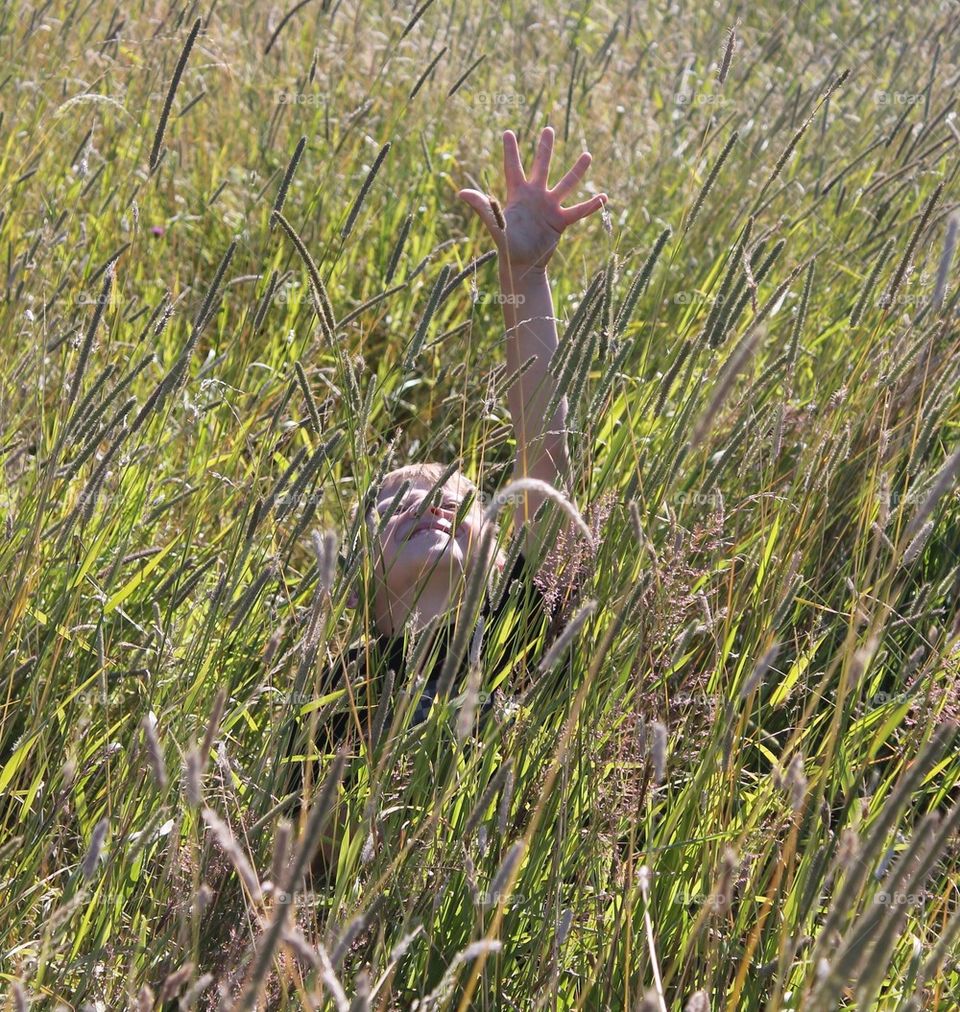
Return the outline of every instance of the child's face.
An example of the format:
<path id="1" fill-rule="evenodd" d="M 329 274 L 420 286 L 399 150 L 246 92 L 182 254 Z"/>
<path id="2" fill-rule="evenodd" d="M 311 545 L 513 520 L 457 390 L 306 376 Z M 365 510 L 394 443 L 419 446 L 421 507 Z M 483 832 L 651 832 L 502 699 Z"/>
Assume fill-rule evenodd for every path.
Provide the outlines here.
<path id="1" fill-rule="evenodd" d="M 380 535 L 379 543 L 374 546 L 376 575 L 395 596 L 406 595 L 415 584 L 432 571 L 434 576 L 456 581 L 459 575 L 466 572 L 467 564 L 483 530 L 483 511 L 476 497 L 457 529 L 453 529 L 457 513 L 464 499 L 472 491 L 460 475 L 452 475 L 432 505 L 424 509 L 419 517 L 414 516 L 435 482 L 427 476 L 414 478 Z M 387 480 L 375 505 L 374 521 L 379 525 L 379 517 L 386 513 L 402 482 Z"/>

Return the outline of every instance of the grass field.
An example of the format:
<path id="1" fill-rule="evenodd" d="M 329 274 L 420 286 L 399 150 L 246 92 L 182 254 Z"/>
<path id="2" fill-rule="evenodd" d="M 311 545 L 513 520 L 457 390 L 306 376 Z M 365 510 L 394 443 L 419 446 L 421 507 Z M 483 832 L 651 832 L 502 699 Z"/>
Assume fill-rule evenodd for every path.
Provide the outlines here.
<path id="1" fill-rule="evenodd" d="M 955 269 L 960 3 L 821 0 L 652 4 L 321 3 L 105 4 L 52 0 L 0 9 L 0 531 L 0 978 L 7 1008 L 787 1010 L 960 1008 L 960 766 L 954 734 L 960 710 L 960 290 Z M 317 827 L 284 801 L 283 733 L 294 713 L 319 715 L 315 686 L 325 660 L 365 633 L 363 616 L 344 607 L 351 580 L 367 573 L 365 527 L 349 513 L 391 465 L 456 458 L 489 495 L 507 480 L 513 457 L 496 267 L 489 257 L 440 294 L 433 291 L 492 247 L 456 191 L 465 185 L 498 192 L 501 131 L 516 129 L 525 156 L 548 121 L 565 165 L 587 146 L 595 158 L 579 197 L 606 191 L 609 211 L 571 233 L 550 268 L 561 338 L 576 356 L 568 390 L 576 502 L 599 535 L 599 551 L 571 558 L 597 606 L 551 677 L 521 696 L 508 679 L 496 686 L 494 717 L 461 741 L 449 706 L 436 706 L 419 734 L 406 734 L 402 712 L 335 798 L 330 754 L 308 765 L 315 814 L 338 806 L 347 827 L 330 882 L 298 882 L 304 839 Z"/>

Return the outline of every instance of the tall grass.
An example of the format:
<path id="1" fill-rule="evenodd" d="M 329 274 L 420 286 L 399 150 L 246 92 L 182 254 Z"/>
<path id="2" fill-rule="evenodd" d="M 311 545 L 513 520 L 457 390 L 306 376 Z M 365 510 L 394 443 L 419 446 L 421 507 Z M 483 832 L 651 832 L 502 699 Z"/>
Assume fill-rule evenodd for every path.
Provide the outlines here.
<path id="1" fill-rule="evenodd" d="M 951 3 L 562 6 L 393 4 L 155 8 L 45 4 L 0 15 L 0 236 L 5 280 L 0 308 L 0 974 L 13 1008 L 203 1008 L 902 1009 L 957 1008 L 960 565 L 958 287 L 953 271 L 959 135 L 953 121 L 960 14 Z M 387 468 L 412 460 L 461 461 L 489 496 L 507 482 L 515 450 L 504 395 L 502 321 L 489 245 L 454 194 L 473 182 L 500 196 L 499 132 L 512 126 L 528 146 L 549 113 L 570 157 L 590 145 L 594 186 L 610 194 L 610 232 L 596 222 L 565 238 L 550 268 L 562 336 L 555 372 L 571 395 L 572 492 L 592 535 L 566 547 L 580 595 L 543 588 L 560 615 L 519 658 L 494 629 L 460 628 L 455 646 L 471 667 L 416 728 L 409 726 L 423 685 L 399 676 L 388 700 L 349 699 L 365 742 L 347 755 L 312 744 L 349 686 L 324 680 L 347 645 L 371 630 L 346 597 L 370 577 L 365 509 Z M 512 623 L 536 622 L 522 588 L 498 586 Z M 313 851 L 333 839 L 329 863 L 310 872 Z M 489 716 L 471 722 L 482 693 L 494 693 Z M 431 645 L 410 642 L 413 672 Z"/>

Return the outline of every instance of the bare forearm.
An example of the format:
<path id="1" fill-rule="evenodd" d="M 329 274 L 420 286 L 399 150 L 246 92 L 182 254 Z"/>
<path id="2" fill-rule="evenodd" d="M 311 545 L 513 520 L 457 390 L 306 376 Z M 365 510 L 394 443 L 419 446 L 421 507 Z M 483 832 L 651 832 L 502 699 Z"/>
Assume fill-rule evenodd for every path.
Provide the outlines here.
<path id="1" fill-rule="evenodd" d="M 558 384 L 548 368 L 559 344 L 552 295 L 545 268 L 517 268 L 502 262 L 500 269 L 502 304 L 505 325 L 507 373 L 512 374 L 532 355 L 537 359 L 511 387 L 507 396 L 517 442 L 516 470 L 519 475 L 530 474 L 552 482 L 559 477 L 564 484 L 569 468 L 566 446 L 566 397 L 562 399 L 550 418 L 543 417 Z"/>
<path id="2" fill-rule="evenodd" d="M 487 195 L 475 189 L 461 189 L 458 195 L 477 212 L 497 246 L 506 337 L 507 374 L 513 374 L 533 356 L 536 360 L 512 385 L 507 395 L 517 444 L 514 477 L 536 478 L 564 491 L 570 491 L 571 471 L 566 443 L 567 403 L 564 397 L 548 418 L 544 416 L 557 391 L 557 381 L 548 369 L 558 346 L 554 307 L 545 268 L 566 228 L 600 210 L 608 198 L 603 193 L 568 207 L 560 203 L 575 190 L 590 164 L 591 156 L 585 151 L 553 187 L 547 186 L 555 132 L 547 126 L 541 131 L 536 156 L 525 174 L 515 133 L 504 131 L 504 177 L 507 193 L 507 204 L 501 208 Z M 516 528 L 526 526 L 525 556 L 538 558 L 554 519 L 545 527 L 546 517 L 530 522 L 546 496 L 543 489 L 535 484 L 524 491 L 522 502 L 517 503 L 514 518 Z M 555 571 L 557 560 L 544 559 L 541 571 Z"/>

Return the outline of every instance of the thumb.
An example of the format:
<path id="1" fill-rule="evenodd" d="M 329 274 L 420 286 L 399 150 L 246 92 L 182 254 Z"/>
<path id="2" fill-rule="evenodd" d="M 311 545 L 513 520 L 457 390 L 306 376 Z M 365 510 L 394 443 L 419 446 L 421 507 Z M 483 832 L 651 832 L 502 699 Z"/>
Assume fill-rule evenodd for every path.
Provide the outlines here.
<path id="1" fill-rule="evenodd" d="M 495 239 L 501 237 L 503 233 L 497 224 L 487 195 L 473 189 L 463 189 L 458 192 L 458 197 L 470 206 L 479 216 L 490 233 Z"/>

